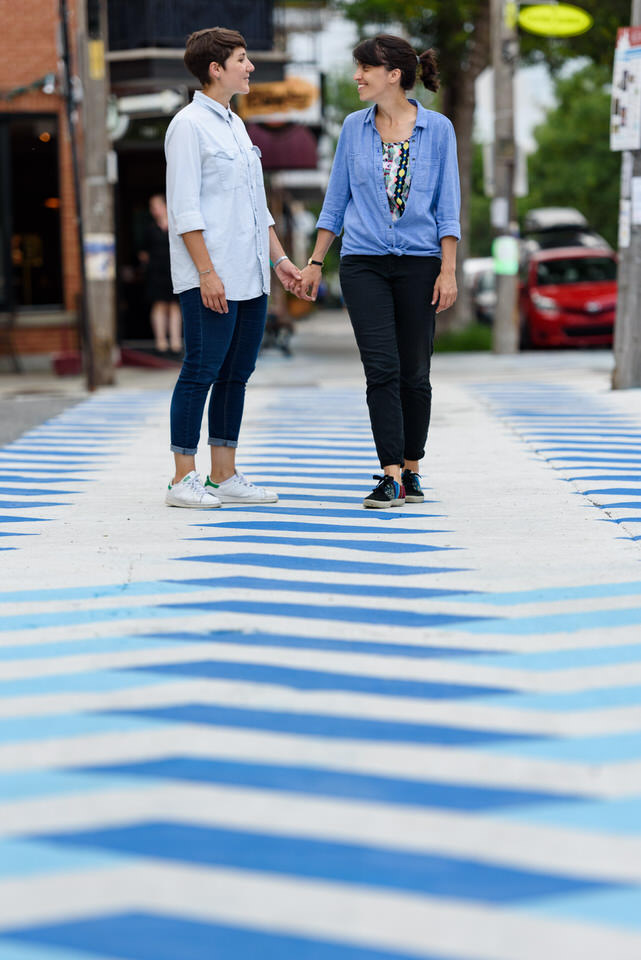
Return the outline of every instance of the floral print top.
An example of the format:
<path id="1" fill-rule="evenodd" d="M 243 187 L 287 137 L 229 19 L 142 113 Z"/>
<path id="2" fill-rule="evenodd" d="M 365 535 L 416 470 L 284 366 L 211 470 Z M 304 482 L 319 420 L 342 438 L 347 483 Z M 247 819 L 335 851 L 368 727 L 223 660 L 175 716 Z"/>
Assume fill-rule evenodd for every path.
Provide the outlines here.
<path id="1" fill-rule="evenodd" d="M 397 142 L 383 142 L 382 146 L 383 152 L 383 166 L 384 180 L 390 209 L 393 219 L 399 219 L 404 211 L 408 196 L 411 183 L 411 173 L 409 159 L 409 140 Z"/>

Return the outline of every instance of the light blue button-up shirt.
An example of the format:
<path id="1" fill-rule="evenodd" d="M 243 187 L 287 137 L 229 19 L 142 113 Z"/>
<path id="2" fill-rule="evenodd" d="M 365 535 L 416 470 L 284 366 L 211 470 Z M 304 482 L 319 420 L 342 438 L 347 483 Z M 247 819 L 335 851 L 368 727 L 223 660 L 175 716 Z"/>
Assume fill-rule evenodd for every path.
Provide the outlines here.
<path id="1" fill-rule="evenodd" d="M 167 167 L 167 199 L 172 280 L 174 292 L 178 293 L 199 286 L 199 275 L 182 238 L 184 233 L 201 229 L 213 266 L 223 282 L 227 299 L 235 301 L 252 299 L 270 291 L 269 228 L 274 222 L 267 207 L 259 148 L 253 146 L 242 120 L 230 110 L 198 90 L 191 103 L 178 112 L 169 125 L 165 140 Z"/>
<path id="2" fill-rule="evenodd" d="M 383 173 L 382 141 L 375 124 L 375 107 L 351 113 L 344 122 L 337 147 L 327 191 L 317 226 L 338 234 L 344 229 L 340 256 L 351 254 L 441 256 L 440 239 L 450 235 L 460 240 L 460 193 L 455 134 L 452 124 L 444 115 L 426 109 L 413 100 L 417 107 L 416 123 L 410 141 L 411 186 L 403 215 L 394 221 L 390 211 Z"/>

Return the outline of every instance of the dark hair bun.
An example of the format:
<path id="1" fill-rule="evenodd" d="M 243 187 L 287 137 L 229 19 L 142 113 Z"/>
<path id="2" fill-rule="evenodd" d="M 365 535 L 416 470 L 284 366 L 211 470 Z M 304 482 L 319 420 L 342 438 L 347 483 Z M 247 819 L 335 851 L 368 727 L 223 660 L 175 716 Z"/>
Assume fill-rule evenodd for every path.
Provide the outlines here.
<path id="1" fill-rule="evenodd" d="M 419 58 L 421 79 L 424 86 L 429 90 L 434 92 L 438 91 L 440 83 L 438 76 L 438 71 L 435 52 L 431 49 L 422 53 Z"/>

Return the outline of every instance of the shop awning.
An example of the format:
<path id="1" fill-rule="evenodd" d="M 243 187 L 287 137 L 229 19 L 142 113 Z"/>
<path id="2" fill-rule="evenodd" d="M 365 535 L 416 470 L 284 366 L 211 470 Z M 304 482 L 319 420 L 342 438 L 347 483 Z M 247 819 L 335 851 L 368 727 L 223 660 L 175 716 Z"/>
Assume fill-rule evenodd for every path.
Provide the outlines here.
<path id="1" fill-rule="evenodd" d="M 297 124 L 269 125 L 250 123 L 247 128 L 251 141 L 261 149 L 263 169 L 267 171 L 306 169 L 317 169 L 317 140 L 309 127 Z"/>

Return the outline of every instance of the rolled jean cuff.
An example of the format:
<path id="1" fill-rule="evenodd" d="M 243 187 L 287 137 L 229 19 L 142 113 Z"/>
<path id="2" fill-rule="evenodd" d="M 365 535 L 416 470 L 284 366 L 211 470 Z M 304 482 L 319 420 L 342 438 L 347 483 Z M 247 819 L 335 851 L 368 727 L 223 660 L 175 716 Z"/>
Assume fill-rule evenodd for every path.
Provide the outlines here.
<path id="1" fill-rule="evenodd" d="M 221 438 L 209 438 L 208 443 L 211 446 L 217 446 L 237 448 L 238 446 L 238 441 L 234 440 L 230 440 Z"/>
<path id="2" fill-rule="evenodd" d="M 189 456 L 194 456 L 197 452 L 197 448 L 190 448 L 182 447 L 177 445 L 171 444 L 170 446 L 170 450 L 175 453 L 182 455 Z"/>

